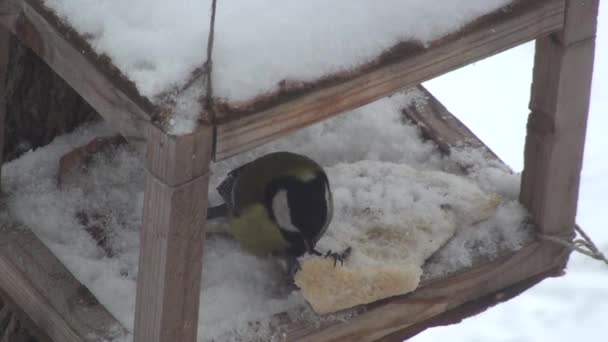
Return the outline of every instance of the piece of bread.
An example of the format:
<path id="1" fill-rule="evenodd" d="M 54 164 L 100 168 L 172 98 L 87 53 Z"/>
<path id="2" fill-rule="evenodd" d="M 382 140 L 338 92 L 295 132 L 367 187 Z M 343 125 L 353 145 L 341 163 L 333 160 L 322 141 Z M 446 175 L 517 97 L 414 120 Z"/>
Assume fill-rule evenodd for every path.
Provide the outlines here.
<path id="1" fill-rule="evenodd" d="M 385 298 L 410 292 L 414 290 L 418 285 L 421 273 L 420 267 L 412 265 L 397 266 L 393 264 L 385 266 L 371 264 L 352 266 L 347 262 L 343 265 L 338 264 L 334 267 L 333 258 L 315 257 L 304 259 L 301 264 L 302 268 L 295 276 L 295 282 L 316 313 L 323 314 L 330 313 L 360 305 L 370 303 Z"/>
<path id="2" fill-rule="evenodd" d="M 313 257 L 307 256 L 300 259 L 302 268 L 295 276 L 295 283 L 315 311 L 320 314 L 330 313 L 413 291 L 418 286 L 424 262 L 453 236 L 457 228 L 477 223 L 492 216 L 502 199 L 495 194 L 485 192 L 469 179 L 437 171 L 418 171 L 408 166 L 384 162 L 363 161 L 346 165 L 338 165 L 328 169 L 334 192 L 334 209 L 337 217 L 317 246 L 319 251 L 340 251 L 348 246 L 352 248 L 352 252 L 343 265 L 334 266 L 333 258 Z"/>

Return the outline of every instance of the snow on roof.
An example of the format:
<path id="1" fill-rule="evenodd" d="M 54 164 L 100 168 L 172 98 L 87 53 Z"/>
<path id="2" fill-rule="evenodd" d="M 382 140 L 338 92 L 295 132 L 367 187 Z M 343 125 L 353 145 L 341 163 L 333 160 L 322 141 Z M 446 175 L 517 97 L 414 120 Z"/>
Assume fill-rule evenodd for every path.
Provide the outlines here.
<path id="1" fill-rule="evenodd" d="M 248 101 L 259 95 L 276 91 L 280 81 L 314 81 L 324 76 L 354 69 L 372 61 L 382 53 L 401 42 L 410 41 L 430 42 L 457 30 L 479 17 L 509 4 L 513 0 L 385 0 L 381 2 L 369 0 L 336 0 L 329 2 L 322 0 L 218 0 L 217 5 L 213 58 L 213 76 L 214 95 L 230 102 Z M 84 36 L 96 52 L 109 56 L 117 67 L 134 82 L 140 93 L 154 101 L 160 95 L 182 87 L 189 79 L 194 71 L 205 63 L 212 0 L 177 0 L 173 1 L 153 0 L 44 0 L 45 5 Z M 193 117 L 181 118 L 175 133 L 184 133 L 191 129 Z M 198 87 L 201 95 L 204 88 Z"/>
<path id="2" fill-rule="evenodd" d="M 483 190 L 500 195 L 505 199 L 492 218 L 479 224 L 459 229 L 455 236 L 425 268 L 424 280 L 434 278 L 471 266 L 477 258 L 492 258 L 503 251 L 521 248 L 529 235 L 522 223 L 527 215 L 517 201 L 519 177 L 497 162 L 486 159 L 481 151 L 466 149 L 454 151 L 449 158 L 442 157 L 432 143 L 423 142 L 416 126 L 402 123 L 400 109 L 412 101 L 425 101 L 423 93 L 415 91 L 397 94 L 315 125 L 252 151 L 212 165 L 210 201 L 217 204 L 220 199 L 214 189 L 228 171 L 254 158 L 273 151 L 286 150 L 310 156 L 326 167 L 331 182 L 336 184 L 336 216 L 333 224 L 348 224 L 350 213 L 341 206 L 368 206 L 372 203 L 383 213 L 376 223 L 403 221 L 405 200 L 392 191 L 409 192 L 407 182 L 397 187 L 372 173 L 376 164 L 382 169 L 394 167 L 395 173 L 407 166 L 416 170 L 446 171 L 459 170 L 462 164 L 470 167 L 470 177 Z M 74 133 L 59 137 L 52 143 L 4 165 L 2 171 L 7 204 L 12 215 L 34 230 L 37 235 L 120 322 L 129 329 L 133 326 L 143 191 L 143 167 L 137 154 L 128 148 L 120 148 L 111 156 L 98 155 L 88 174 L 78 185 L 59 189 L 56 180 L 58 158 L 73 148 L 83 145 L 95 136 L 110 134 L 104 125 L 82 127 Z M 256 336 L 263 340 L 269 340 L 274 313 L 287 312 L 293 319 L 315 321 L 348 318 L 351 312 L 321 317 L 314 315 L 298 292 L 292 292 L 283 285 L 282 274 L 272 260 L 255 257 L 241 250 L 235 242 L 222 239 L 209 239 L 205 249 L 199 331 L 208 339 L 232 341 L 243 335 L 248 341 Z M 80 211 L 92 211 L 101 215 L 91 217 L 99 227 L 110 227 L 107 234 L 114 256 L 109 258 L 96 244 L 77 217 Z M 362 165 L 359 161 L 365 161 L 374 183 L 362 186 L 348 176 L 349 163 L 358 168 Z M 321 247 L 333 247 L 330 241 L 320 241 Z M 461 199 L 467 194 L 451 194 Z"/>

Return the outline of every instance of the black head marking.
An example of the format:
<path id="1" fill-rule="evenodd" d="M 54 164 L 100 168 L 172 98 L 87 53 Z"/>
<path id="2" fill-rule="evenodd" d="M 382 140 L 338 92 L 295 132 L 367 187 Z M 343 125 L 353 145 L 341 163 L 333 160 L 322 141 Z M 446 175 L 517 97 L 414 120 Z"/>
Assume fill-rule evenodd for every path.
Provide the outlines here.
<path id="1" fill-rule="evenodd" d="M 327 177 L 323 172 L 319 172 L 310 180 L 306 181 L 293 177 L 286 177 L 275 180 L 269 184 L 266 194 L 266 206 L 270 216 L 280 227 L 280 231 L 292 246 L 292 254 L 299 255 L 309 252 L 313 249 L 331 220 L 331 202 L 331 197 Z M 277 195 L 286 197 L 289 215 L 290 225 L 283 224 L 283 228 L 279 222 L 286 219 L 281 219 L 276 216 L 285 214 L 275 213 L 277 205 L 273 205 L 273 200 L 278 199 Z"/>

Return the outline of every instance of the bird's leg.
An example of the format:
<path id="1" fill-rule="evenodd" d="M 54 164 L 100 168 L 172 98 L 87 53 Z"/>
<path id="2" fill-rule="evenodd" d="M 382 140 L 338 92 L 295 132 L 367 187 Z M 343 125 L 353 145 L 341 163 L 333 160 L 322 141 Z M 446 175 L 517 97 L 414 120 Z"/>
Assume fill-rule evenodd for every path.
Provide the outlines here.
<path id="1" fill-rule="evenodd" d="M 323 256 L 324 254 L 320 252 L 313 248 L 310 253 L 316 256 Z"/>
<path id="2" fill-rule="evenodd" d="M 301 265 L 297 257 L 296 257 L 292 255 L 287 255 L 286 257 L 286 261 L 287 275 L 293 280 L 294 277 L 296 273 L 300 270 L 301 270 Z"/>
<path id="3" fill-rule="evenodd" d="M 341 264 L 342 266 L 344 262 L 344 260 L 351 254 L 352 250 L 353 249 L 349 246 L 341 252 L 340 253 L 334 252 L 333 253 L 330 249 L 324 256 L 326 258 L 331 256 L 334 260 L 334 268 L 336 265 L 338 260 Z"/>
<path id="4" fill-rule="evenodd" d="M 339 260 L 342 266 L 344 261 L 351 254 L 352 250 L 353 249 L 349 246 L 341 252 L 340 253 L 329 250 L 324 254 L 320 252 L 315 249 L 312 249 L 311 253 L 317 256 L 330 257 L 334 259 L 334 268 Z"/>

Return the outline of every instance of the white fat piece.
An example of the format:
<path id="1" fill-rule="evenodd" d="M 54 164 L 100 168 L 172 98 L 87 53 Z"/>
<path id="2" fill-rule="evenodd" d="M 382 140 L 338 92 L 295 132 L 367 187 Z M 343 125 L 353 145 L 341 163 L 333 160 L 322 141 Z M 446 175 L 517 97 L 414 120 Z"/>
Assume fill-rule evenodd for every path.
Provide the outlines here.
<path id="1" fill-rule="evenodd" d="M 272 200 L 272 208 L 275 219 L 278 225 L 284 230 L 297 233 L 301 231 L 292 223 L 291 216 L 291 211 L 289 207 L 286 189 L 277 191 Z"/>

